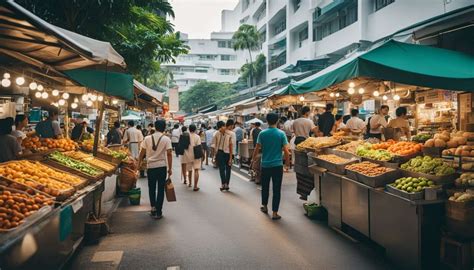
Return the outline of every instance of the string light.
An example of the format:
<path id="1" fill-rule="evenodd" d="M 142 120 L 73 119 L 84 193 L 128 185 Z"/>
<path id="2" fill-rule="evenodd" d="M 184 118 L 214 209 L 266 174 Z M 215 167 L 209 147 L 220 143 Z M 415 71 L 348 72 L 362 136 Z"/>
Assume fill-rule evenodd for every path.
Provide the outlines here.
<path id="1" fill-rule="evenodd" d="M 385 94 L 382 98 L 384 99 L 382 100 L 386 100 L 384 101 L 388 100 L 388 98 Z"/>
<path id="2" fill-rule="evenodd" d="M 354 82 L 350 82 L 349 85 L 350 88 L 354 88 L 355 87 L 355 83 Z"/>
<path id="3" fill-rule="evenodd" d="M 336 93 L 335 96 L 338 97 L 341 95 L 338 93 Z"/>
<path id="4" fill-rule="evenodd" d="M 379 91 L 374 91 L 373 94 L 374 97 L 379 97 L 380 94 Z"/>
<path id="5" fill-rule="evenodd" d="M 331 92 L 330 95 L 330 97 L 334 97 L 335 95 L 335 94 Z"/>
<path id="6" fill-rule="evenodd" d="M 76 103 L 72 103 L 71 106 L 72 109 L 76 109 L 78 106 L 78 104 Z"/>
<path id="7" fill-rule="evenodd" d="M 11 81 L 7 78 L 3 78 L 5 79 L 2 79 L 1 84 L 3 87 L 9 87 L 11 85 Z"/>
<path id="8" fill-rule="evenodd" d="M 90 96 L 90 98 L 92 101 L 96 101 L 97 99 L 97 95 L 94 94 Z"/>
<path id="9" fill-rule="evenodd" d="M 36 90 L 38 86 L 36 82 L 31 82 L 29 85 L 30 90 Z"/>
<path id="10" fill-rule="evenodd" d="M 115 105 L 118 104 L 118 100 L 115 99 L 111 102 Z"/>
<path id="11" fill-rule="evenodd" d="M 37 90 L 39 91 L 43 91 L 44 89 L 44 88 L 41 84 L 37 86 Z"/>
<path id="12" fill-rule="evenodd" d="M 4 73 L 3 76 L 3 78 L 8 79 L 10 78 L 10 74 L 8 73 Z"/>
<path id="13" fill-rule="evenodd" d="M 58 102 L 58 103 L 60 106 L 64 106 L 66 102 L 64 99 L 60 99 Z"/>
<path id="14" fill-rule="evenodd" d="M 97 99 L 98 99 L 98 101 L 102 102 L 103 100 L 103 96 L 101 95 L 99 95 Z"/>
<path id="15" fill-rule="evenodd" d="M 394 94 L 393 99 L 396 101 L 400 100 L 400 96 L 399 95 L 395 95 Z"/>
<path id="16" fill-rule="evenodd" d="M 86 94 L 82 95 L 81 99 L 83 100 L 81 101 L 85 101 L 84 102 L 88 100 L 88 96 L 89 95 Z"/>
<path id="17" fill-rule="evenodd" d="M 300 101 L 304 101 L 305 99 L 305 97 L 304 96 L 300 96 L 299 99 Z"/>
<path id="18" fill-rule="evenodd" d="M 47 99 L 48 97 L 49 96 L 47 92 L 43 92 L 42 94 L 41 92 L 41 96 L 43 99 Z"/>
<path id="19" fill-rule="evenodd" d="M 59 107 L 59 104 L 55 102 L 54 102 L 50 104 L 54 106 L 56 107 Z"/>
<path id="20" fill-rule="evenodd" d="M 52 95 L 54 96 L 58 96 L 59 94 L 59 90 L 55 89 L 52 91 Z"/>
<path id="21" fill-rule="evenodd" d="M 79 103 L 79 99 L 77 97 L 75 98 L 74 99 L 74 103 Z"/>
<path id="22" fill-rule="evenodd" d="M 63 93 L 62 98 L 66 100 L 69 99 L 70 96 L 69 93 Z"/>
<path id="23" fill-rule="evenodd" d="M 36 98 L 41 98 L 42 94 L 40 92 L 36 92 L 35 95 Z"/>
<path id="24" fill-rule="evenodd" d="M 16 78 L 15 83 L 16 81 L 16 84 L 20 86 L 24 84 L 25 82 L 25 78 L 20 76 L 21 77 Z"/>
<path id="25" fill-rule="evenodd" d="M 94 103 L 90 100 L 88 100 L 86 104 L 88 107 L 91 107 L 93 104 Z"/>
<path id="26" fill-rule="evenodd" d="M 353 95 L 355 93 L 355 89 L 351 87 L 351 88 L 348 89 L 348 93 L 349 95 Z"/>
<path id="27" fill-rule="evenodd" d="M 363 88 L 359 88 L 358 91 L 359 94 L 363 94 L 365 91 L 365 89 Z"/>

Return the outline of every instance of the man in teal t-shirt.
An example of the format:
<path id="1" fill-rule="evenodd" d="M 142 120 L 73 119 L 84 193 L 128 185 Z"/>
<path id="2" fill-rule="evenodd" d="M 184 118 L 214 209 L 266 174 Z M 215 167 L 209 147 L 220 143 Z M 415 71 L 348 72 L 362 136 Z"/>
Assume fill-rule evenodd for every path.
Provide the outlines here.
<path id="1" fill-rule="evenodd" d="M 261 169 L 262 201 L 262 205 L 260 209 L 263 213 L 268 213 L 268 209 L 267 206 L 269 198 L 269 190 L 270 180 L 272 181 L 273 185 L 272 211 L 273 211 L 272 219 L 276 220 L 281 218 L 278 212 L 280 202 L 283 171 L 282 150 L 284 153 L 285 161 L 287 168 L 289 165 L 289 157 L 288 142 L 285 133 L 276 127 L 279 118 L 277 114 L 273 113 L 269 113 L 266 118 L 269 125 L 268 129 L 264 130 L 258 135 L 257 144 L 253 154 L 254 159 L 262 151 Z"/>

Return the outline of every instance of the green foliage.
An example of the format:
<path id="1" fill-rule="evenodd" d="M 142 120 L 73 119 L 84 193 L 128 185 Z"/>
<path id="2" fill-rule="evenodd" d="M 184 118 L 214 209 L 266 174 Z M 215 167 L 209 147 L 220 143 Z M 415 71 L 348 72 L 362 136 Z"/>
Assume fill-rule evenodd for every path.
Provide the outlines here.
<path id="1" fill-rule="evenodd" d="M 250 63 L 253 63 L 252 56 L 252 52 L 260 48 L 260 41 L 261 39 L 260 34 L 256 27 L 256 26 L 246 24 L 242 24 L 239 28 L 234 34 L 232 38 L 234 45 L 234 50 L 248 50 L 250 59 Z M 255 77 L 254 70 L 251 68 L 247 68 L 249 72 L 248 77 L 249 77 L 250 85 L 251 86 L 255 85 L 254 79 Z"/>
<path id="2" fill-rule="evenodd" d="M 166 16 L 175 17 L 171 4 L 165 0 L 70 0 L 17 0 L 18 3 L 45 20 L 55 25 L 93 38 L 111 42 L 114 47 L 125 59 L 129 71 L 139 79 L 144 81 L 155 72 L 159 70 L 159 62 L 171 62 L 177 55 L 187 53 L 189 48 L 179 39 L 179 34 L 174 32 L 172 24 L 166 20 Z"/>
<path id="3" fill-rule="evenodd" d="M 220 107 L 224 105 L 222 100 L 226 97 L 230 96 L 236 93 L 231 84 L 227 83 L 201 81 L 192 87 L 187 91 L 180 94 L 180 108 L 187 112 L 191 112 L 201 107 L 215 103 Z"/>
<path id="4" fill-rule="evenodd" d="M 255 76 L 253 77 L 255 84 L 253 85 L 258 85 L 264 82 L 265 82 L 266 68 L 266 58 L 263 54 L 259 54 L 254 62 L 245 64 L 240 68 L 241 75 L 239 78 L 240 83 L 241 82 L 247 82 L 252 79 L 251 75 L 253 74 Z"/>

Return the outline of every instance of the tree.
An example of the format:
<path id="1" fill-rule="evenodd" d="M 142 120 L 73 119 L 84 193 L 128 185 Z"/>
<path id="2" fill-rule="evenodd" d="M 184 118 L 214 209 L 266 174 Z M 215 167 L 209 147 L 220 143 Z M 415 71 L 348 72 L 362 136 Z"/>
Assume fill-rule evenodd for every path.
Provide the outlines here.
<path id="1" fill-rule="evenodd" d="M 196 85 L 192 86 L 189 90 L 180 94 L 180 108 L 186 112 L 190 112 L 204 106 L 216 103 L 219 107 L 223 105 L 222 100 L 226 97 L 230 96 L 236 93 L 231 84 L 227 83 L 214 82 L 204 81 L 199 81 Z"/>
<path id="2" fill-rule="evenodd" d="M 253 71 L 255 84 L 257 85 L 262 83 L 265 81 L 266 69 L 266 58 L 263 54 L 259 54 L 256 59 L 255 62 L 249 63 L 244 64 L 241 68 L 240 70 L 241 74 L 239 78 L 240 81 L 244 81 L 246 82 L 252 79 L 251 75 Z"/>
<path id="3" fill-rule="evenodd" d="M 248 50 L 250 60 L 250 64 L 253 63 L 252 56 L 252 52 L 260 48 L 260 34 L 255 26 L 246 24 L 242 24 L 239 28 L 234 34 L 232 38 L 234 45 L 234 50 Z M 253 86 L 254 70 L 249 68 L 250 82 L 250 86 Z"/>
<path id="4" fill-rule="evenodd" d="M 174 32 L 172 24 L 166 20 L 166 16 L 175 17 L 171 4 L 166 0 L 78 0 L 17 0 L 17 2 L 43 19 L 57 26 L 97 39 L 111 42 L 114 47 L 125 59 L 129 71 L 138 78 L 145 82 L 148 77 L 159 69 L 159 62 L 166 62 L 173 61 L 175 56 L 188 52 L 188 47 L 179 38 L 179 34 Z"/>

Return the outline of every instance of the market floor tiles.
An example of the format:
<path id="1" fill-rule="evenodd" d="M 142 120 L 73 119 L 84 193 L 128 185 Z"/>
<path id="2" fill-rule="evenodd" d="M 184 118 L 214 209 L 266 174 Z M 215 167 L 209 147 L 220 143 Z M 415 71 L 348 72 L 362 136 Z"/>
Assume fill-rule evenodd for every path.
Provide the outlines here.
<path id="1" fill-rule="evenodd" d="M 148 216 L 149 205 L 146 179 L 140 179 L 138 184 L 142 190 L 141 206 L 130 206 L 125 199 L 110 218 L 111 234 L 102 238 L 98 245 L 84 247 L 71 262 L 68 269 L 115 269 L 112 262 L 93 262 L 94 255 L 98 252 L 111 252 L 124 251 L 117 269 L 167 269 L 172 266 L 184 269 L 314 269 L 320 270 L 333 269 L 395 269 L 370 247 L 362 243 L 354 243 L 330 228 L 323 222 L 310 221 L 303 215 L 302 202 L 296 192 L 296 182 L 294 173 L 285 173 L 280 211 L 284 219 L 274 222 L 269 216 L 259 212 L 260 192 L 254 183 L 245 181 L 234 175 L 231 177 L 230 192 L 219 192 L 220 181 L 218 171 L 209 166 L 204 171 L 200 171 L 200 191 L 196 192 L 179 182 L 179 163 L 175 159 L 174 181 L 178 202 L 170 203 L 164 202 L 164 219 L 154 220 Z"/>

